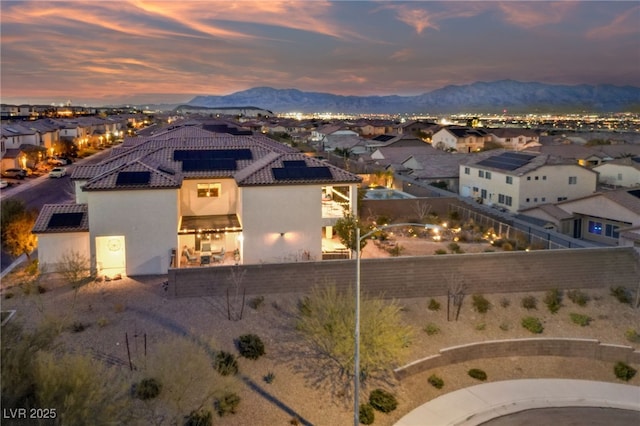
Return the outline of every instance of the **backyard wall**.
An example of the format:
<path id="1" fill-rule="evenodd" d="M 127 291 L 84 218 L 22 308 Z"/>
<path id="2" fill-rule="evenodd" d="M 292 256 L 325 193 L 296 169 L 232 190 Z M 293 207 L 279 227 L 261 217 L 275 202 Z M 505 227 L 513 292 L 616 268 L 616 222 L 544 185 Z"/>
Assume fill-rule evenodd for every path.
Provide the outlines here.
<path id="1" fill-rule="evenodd" d="M 463 284 L 467 294 L 480 293 L 533 292 L 551 289 L 604 288 L 619 286 L 635 289 L 640 285 L 640 274 L 636 252 L 632 247 L 615 247 L 611 248 L 590 248 L 446 255 L 436 255 L 416 257 L 400 257 L 381 259 L 362 259 L 361 264 L 361 289 L 366 294 L 391 298 L 433 297 L 447 295 L 447 289 Z M 246 271 L 241 284 L 247 295 L 267 295 L 277 293 L 305 293 L 315 284 L 321 285 L 334 284 L 339 290 L 355 286 L 355 260 L 328 260 L 317 262 L 309 262 L 185 268 L 169 270 L 167 294 L 172 297 L 223 296 L 232 285 L 231 274 L 234 268 Z"/>

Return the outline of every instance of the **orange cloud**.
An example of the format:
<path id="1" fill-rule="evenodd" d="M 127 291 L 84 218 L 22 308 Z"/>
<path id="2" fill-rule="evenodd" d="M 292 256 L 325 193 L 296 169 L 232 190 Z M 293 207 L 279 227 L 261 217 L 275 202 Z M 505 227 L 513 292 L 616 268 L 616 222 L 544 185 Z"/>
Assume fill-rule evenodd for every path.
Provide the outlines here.
<path id="1" fill-rule="evenodd" d="M 568 15 L 572 12 L 577 5 L 577 2 L 567 1 L 559 2 L 504 2 L 498 3 L 498 7 L 505 16 L 507 22 L 518 27 L 529 28 L 533 28 L 544 25 L 559 23 L 565 20 Z"/>

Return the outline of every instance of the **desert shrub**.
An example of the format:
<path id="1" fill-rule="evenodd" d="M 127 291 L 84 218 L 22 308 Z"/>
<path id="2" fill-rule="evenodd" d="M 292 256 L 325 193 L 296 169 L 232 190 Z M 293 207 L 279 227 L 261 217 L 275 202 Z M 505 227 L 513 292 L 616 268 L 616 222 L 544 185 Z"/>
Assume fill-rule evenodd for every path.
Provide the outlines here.
<path id="1" fill-rule="evenodd" d="M 573 303 L 578 305 L 579 306 L 586 306 L 590 298 L 587 294 L 579 290 L 571 290 L 567 292 L 567 296 Z"/>
<path id="2" fill-rule="evenodd" d="M 434 374 L 428 378 L 428 382 L 433 386 L 438 389 L 440 389 L 444 386 L 444 382 L 443 379 Z"/>
<path id="3" fill-rule="evenodd" d="M 360 423 L 365 425 L 369 425 L 374 423 L 375 417 L 374 408 L 369 404 L 360 404 L 359 409 L 359 419 Z"/>
<path id="4" fill-rule="evenodd" d="M 614 372 L 617 378 L 625 381 L 629 381 L 634 377 L 637 372 L 637 370 L 627 364 L 623 362 L 619 361 L 614 366 Z"/>
<path id="5" fill-rule="evenodd" d="M 636 343 L 640 342 L 640 335 L 635 329 L 631 328 L 625 331 L 625 336 L 627 340 L 631 342 Z"/>
<path id="6" fill-rule="evenodd" d="M 441 304 L 437 301 L 435 299 L 431 298 L 429 302 L 428 309 L 432 311 L 436 311 L 440 310 L 441 306 Z"/>
<path id="7" fill-rule="evenodd" d="M 212 413 L 207 410 L 199 410 L 197 411 L 193 411 L 187 416 L 185 418 L 184 426 L 212 426 Z"/>
<path id="8" fill-rule="evenodd" d="M 6 299 L 10 299 L 14 297 L 14 293 L 10 292 L 6 292 L 8 293 L 5 293 L 4 298 Z"/>
<path id="9" fill-rule="evenodd" d="M 375 409 L 384 413 L 388 413 L 396 409 L 398 404 L 396 397 L 392 394 L 382 389 L 375 389 L 370 393 L 369 400 L 369 404 Z"/>
<path id="10" fill-rule="evenodd" d="M 486 323 L 482 322 L 477 324 L 476 323 L 475 329 L 479 331 L 485 330 L 486 328 Z"/>
<path id="11" fill-rule="evenodd" d="M 447 251 L 444 249 L 438 249 L 434 251 L 434 254 L 439 255 L 443 255 L 447 254 Z"/>
<path id="12" fill-rule="evenodd" d="M 217 372 L 223 376 L 234 375 L 238 373 L 238 364 L 236 359 L 234 355 L 230 353 L 224 351 L 220 351 L 215 354 L 214 360 L 214 367 Z"/>
<path id="13" fill-rule="evenodd" d="M 441 331 L 440 330 L 439 326 L 433 323 L 427 323 L 423 329 L 429 336 L 437 334 Z"/>
<path id="14" fill-rule="evenodd" d="M 501 297 L 500 303 L 501 307 L 505 308 L 509 307 L 511 302 L 510 301 L 508 298 L 504 297 L 502 299 Z"/>
<path id="15" fill-rule="evenodd" d="M 617 286 L 619 287 L 611 287 L 610 290 L 610 294 L 616 298 L 620 303 L 629 304 L 631 304 L 632 300 L 632 298 L 630 292 L 625 288 L 621 286 Z"/>
<path id="16" fill-rule="evenodd" d="M 473 378 L 481 381 L 485 381 L 487 380 L 487 376 L 486 372 L 480 369 L 474 369 L 476 368 L 468 370 L 468 375 Z"/>
<path id="17" fill-rule="evenodd" d="M 387 251 L 391 256 L 396 257 L 400 256 L 404 249 L 400 244 L 397 244 L 387 249 Z"/>
<path id="18" fill-rule="evenodd" d="M 239 337 L 237 341 L 237 346 L 241 356 L 250 359 L 254 360 L 265 354 L 265 350 L 264 345 L 260 337 L 254 334 L 247 334 Z"/>
<path id="19" fill-rule="evenodd" d="M 143 400 L 147 400 L 155 398 L 160 394 L 162 387 L 161 383 L 157 380 L 153 378 L 145 378 L 138 383 L 134 385 L 133 393 L 136 398 Z"/>
<path id="20" fill-rule="evenodd" d="M 37 285 L 36 289 L 39 294 L 43 294 L 46 293 L 47 289 L 47 288 L 41 285 Z"/>
<path id="21" fill-rule="evenodd" d="M 521 322 L 522 327 L 535 334 L 539 334 L 543 332 L 544 328 L 541 322 L 538 318 L 528 316 L 530 317 L 524 317 Z"/>
<path id="22" fill-rule="evenodd" d="M 521 302 L 521 306 L 526 309 L 528 310 L 537 309 L 537 300 L 534 296 L 530 295 L 522 298 Z"/>
<path id="23" fill-rule="evenodd" d="M 311 313 L 311 301 L 309 297 L 308 296 L 304 296 L 303 298 L 298 301 L 298 310 L 301 316 L 309 316 Z"/>
<path id="24" fill-rule="evenodd" d="M 557 313 L 561 306 L 562 294 L 559 289 L 548 290 L 545 294 L 544 301 L 548 308 L 551 313 Z"/>
<path id="25" fill-rule="evenodd" d="M 591 322 L 592 318 L 587 315 L 576 313 L 570 313 L 570 318 L 572 322 L 583 327 L 589 325 L 590 321 Z"/>
<path id="26" fill-rule="evenodd" d="M 77 321 L 75 322 L 73 322 L 70 327 L 70 331 L 73 333 L 78 333 L 84 331 L 87 327 L 86 325 L 81 322 Z"/>
<path id="27" fill-rule="evenodd" d="M 249 300 L 248 304 L 252 309 L 257 310 L 264 301 L 264 296 L 259 296 Z"/>
<path id="28" fill-rule="evenodd" d="M 274 381 L 275 377 L 275 374 L 272 372 L 268 372 L 263 378 L 263 379 L 266 383 L 270 384 Z"/>
<path id="29" fill-rule="evenodd" d="M 475 310 L 480 313 L 487 313 L 491 306 L 491 304 L 483 295 L 479 294 L 476 294 L 472 296 L 472 303 Z"/>
<path id="30" fill-rule="evenodd" d="M 235 414 L 241 399 L 236 393 L 230 392 L 225 392 L 220 398 L 216 399 L 215 403 L 215 407 L 217 414 L 221 417 L 230 414 Z"/>
<path id="31" fill-rule="evenodd" d="M 97 325 L 101 328 L 107 326 L 109 322 L 107 318 L 103 317 L 102 317 L 97 320 Z"/>
<path id="32" fill-rule="evenodd" d="M 455 242 L 452 242 L 448 244 L 448 247 L 451 252 L 452 253 L 459 254 L 463 252 L 460 246 L 460 245 Z"/>
<path id="33" fill-rule="evenodd" d="M 500 329 L 504 331 L 508 331 L 510 329 L 510 325 L 509 322 L 505 321 L 503 321 L 499 326 Z"/>
<path id="34" fill-rule="evenodd" d="M 505 251 L 513 251 L 514 249 L 513 245 L 512 244 L 508 242 L 504 242 L 501 246 L 502 250 Z"/>

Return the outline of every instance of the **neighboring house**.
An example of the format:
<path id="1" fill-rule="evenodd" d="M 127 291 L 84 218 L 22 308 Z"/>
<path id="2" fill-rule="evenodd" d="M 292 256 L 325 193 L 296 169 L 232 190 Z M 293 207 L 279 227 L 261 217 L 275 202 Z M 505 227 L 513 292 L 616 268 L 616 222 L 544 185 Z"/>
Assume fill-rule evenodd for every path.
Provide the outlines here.
<path id="1" fill-rule="evenodd" d="M 485 142 L 491 141 L 491 136 L 484 129 L 458 126 L 449 126 L 441 129 L 433 134 L 431 143 L 435 148 L 447 151 L 455 151 L 461 153 L 467 153 L 479 151 L 484 148 Z"/>
<path id="2" fill-rule="evenodd" d="M 612 160 L 593 168 L 593 170 L 599 173 L 599 183 L 615 186 L 631 187 L 640 185 L 640 157 L 628 157 L 626 158 Z"/>
<path id="3" fill-rule="evenodd" d="M 491 137 L 492 142 L 499 145 L 503 148 L 518 151 L 527 150 L 535 146 L 540 146 L 539 135 L 534 131 L 529 129 L 511 128 L 493 128 L 487 130 Z"/>
<path id="4" fill-rule="evenodd" d="M 435 185 L 452 192 L 457 193 L 459 189 L 460 183 L 459 175 L 460 171 L 460 164 L 476 154 L 453 154 L 435 150 L 442 153 L 440 155 L 431 153 L 429 154 L 416 154 L 411 156 L 402 163 L 402 166 L 409 171 L 408 175 L 413 178 L 426 183 Z"/>
<path id="5" fill-rule="evenodd" d="M 460 195 L 468 197 L 472 197 L 485 204 L 498 206 L 514 212 L 538 205 L 583 197 L 596 191 L 597 183 L 597 173 L 573 163 L 567 163 L 547 155 L 530 152 L 516 152 L 495 150 L 485 152 L 470 157 L 460 165 Z"/>
<path id="6" fill-rule="evenodd" d="M 548 227 L 553 228 L 564 234 L 577 238 L 609 245 L 626 245 L 632 245 L 632 241 L 637 241 L 637 231 L 640 226 L 640 189 L 621 188 L 617 190 L 599 192 L 580 198 L 559 202 L 552 205 L 544 205 L 520 211 L 522 214 L 548 222 Z M 624 231 L 625 235 L 621 235 Z"/>
<path id="7" fill-rule="evenodd" d="M 333 225 L 347 211 L 357 214 L 357 188 L 361 181 L 359 177 L 334 166 L 307 156 L 261 135 L 239 136 L 212 133 L 194 126 L 163 130 L 152 136 L 127 139 L 116 154 L 97 164 L 76 167 L 71 177 L 76 186 L 76 203 L 72 206 L 44 206 L 33 229 L 39 239 L 39 259 L 41 267 L 54 269 L 66 252 L 77 251 L 86 256 L 99 274 L 109 276 L 120 274 L 134 275 L 165 274 L 170 267 L 184 266 L 188 259 L 181 257 L 184 246 L 196 252 L 204 252 L 204 246 L 222 248 L 230 255 L 237 249 L 238 263 L 282 262 L 323 259 L 323 236 L 331 238 Z"/>

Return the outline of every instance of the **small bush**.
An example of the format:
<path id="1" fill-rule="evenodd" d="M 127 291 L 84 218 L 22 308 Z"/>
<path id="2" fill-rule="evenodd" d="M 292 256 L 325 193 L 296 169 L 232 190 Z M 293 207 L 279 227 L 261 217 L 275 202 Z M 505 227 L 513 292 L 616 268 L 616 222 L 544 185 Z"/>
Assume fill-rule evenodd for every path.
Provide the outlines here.
<path id="1" fill-rule="evenodd" d="M 97 325 L 101 328 L 105 327 L 109 322 L 107 318 L 103 317 L 102 317 L 97 320 Z"/>
<path id="2" fill-rule="evenodd" d="M 265 350 L 264 345 L 260 337 L 254 334 L 246 334 L 248 335 L 243 335 L 238 338 L 237 345 L 240 355 L 246 358 L 254 360 L 265 354 Z"/>
<path id="3" fill-rule="evenodd" d="M 541 322 L 538 318 L 534 317 L 526 317 L 522 319 L 521 323 L 522 327 L 523 327 L 532 333 L 537 334 L 539 334 L 543 332 L 544 328 Z"/>
<path id="4" fill-rule="evenodd" d="M 162 387 L 160 382 L 153 378 L 145 378 L 135 385 L 134 386 L 134 396 L 139 399 L 143 400 L 147 400 L 155 398 L 160 394 Z"/>
<path id="5" fill-rule="evenodd" d="M 460 245 L 455 242 L 451 242 L 448 246 L 448 247 L 452 254 L 453 253 L 457 254 L 462 253 L 462 251 Z"/>
<path id="6" fill-rule="evenodd" d="M 274 381 L 275 377 L 275 374 L 272 372 L 268 372 L 263 378 L 263 379 L 266 383 L 270 384 Z"/>
<path id="7" fill-rule="evenodd" d="M 504 242 L 501 246 L 502 250 L 505 251 L 513 251 L 514 249 L 513 245 L 512 244 L 508 242 Z"/>
<path id="8" fill-rule="evenodd" d="M 508 331 L 511 327 L 509 323 L 510 322 L 504 321 L 500 324 L 499 328 L 504 331 Z"/>
<path id="9" fill-rule="evenodd" d="M 440 328 L 436 324 L 432 323 L 428 323 L 424 328 L 423 330 L 430 336 L 437 334 L 440 332 Z"/>
<path id="10" fill-rule="evenodd" d="M 632 300 L 632 298 L 630 292 L 625 288 L 621 286 L 617 286 L 619 287 L 611 287 L 610 290 L 610 294 L 616 298 L 620 303 L 629 304 L 631 304 Z"/>
<path id="11" fill-rule="evenodd" d="M 583 327 L 589 325 L 592 320 L 592 318 L 586 315 L 577 313 L 570 313 L 570 318 L 572 322 Z"/>
<path id="12" fill-rule="evenodd" d="M 221 351 L 216 354 L 214 360 L 214 367 L 217 372 L 223 376 L 234 375 L 238 373 L 238 364 L 236 359 L 234 355 L 225 351 Z"/>
<path id="13" fill-rule="evenodd" d="M 311 302 L 310 297 L 306 296 L 304 297 L 298 301 L 298 307 L 299 313 L 303 316 L 308 316 L 311 314 L 311 310 L 310 306 Z"/>
<path id="14" fill-rule="evenodd" d="M 487 376 L 486 372 L 480 369 L 471 369 L 468 371 L 468 375 L 473 378 L 481 381 L 485 381 L 487 380 Z"/>
<path id="15" fill-rule="evenodd" d="M 629 381 L 634 377 L 637 372 L 637 370 L 627 364 L 623 362 L 617 362 L 614 366 L 614 372 L 617 378 L 625 381 Z"/>
<path id="16" fill-rule="evenodd" d="M 481 323 L 476 324 L 475 328 L 477 331 L 481 331 L 486 329 L 486 323 L 483 322 Z"/>
<path id="17" fill-rule="evenodd" d="M 436 311 L 440 310 L 441 306 L 441 305 L 439 302 L 432 298 L 429 303 L 428 308 L 428 309 L 432 311 Z"/>
<path id="18" fill-rule="evenodd" d="M 479 294 L 476 294 L 472 296 L 472 303 L 475 310 L 480 313 L 487 313 L 491 306 L 491 304 L 483 295 Z"/>
<path id="19" fill-rule="evenodd" d="M 37 287 L 37 291 L 39 294 L 43 294 L 47 292 L 47 288 L 41 285 L 38 285 Z"/>
<path id="20" fill-rule="evenodd" d="M 547 291 L 545 295 L 544 302 L 548 308 L 551 313 L 557 313 L 561 306 L 562 294 L 560 290 L 556 289 L 552 289 Z"/>
<path id="21" fill-rule="evenodd" d="M 360 404 L 359 411 L 359 420 L 361 424 L 368 425 L 373 424 L 375 419 L 375 415 L 373 407 L 369 404 Z"/>
<path id="22" fill-rule="evenodd" d="M 627 340 L 631 342 L 636 343 L 640 342 L 640 335 L 636 330 L 631 328 L 625 331 L 625 336 Z"/>
<path id="23" fill-rule="evenodd" d="M 396 409 L 398 404 L 396 397 L 392 394 L 382 389 L 375 389 L 370 393 L 369 400 L 369 404 L 375 409 L 384 413 L 389 413 Z"/>
<path id="24" fill-rule="evenodd" d="M 185 421 L 184 426 L 211 426 L 213 421 L 211 412 L 207 410 L 201 410 L 197 411 L 192 411 L 189 415 L 185 417 Z"/>
<path id="25" fill-rule="evenodd" d="M 14 293 L 10 292 L 6 292 L 8 293 L 5 293 L 4 298 L 6 299 L 10 299 L 14 297 Z"/>
<path id="26" fill-rule="evenodd" d="M 70 327 L 70 331 L 73 333 L 78 333 L 84 331 L 87 327 L 86 325 L 81 322 L 75 321 Z"/>
<path id="27" fill-rule="evenodd" d="M 227 392 L 222 396 L 215 401 L 215 408 L 218 415 L 222 417 L 228 414 L 235 414 L 238 406 L 240 402 L 240 397 L 235 393 L 231 392 Z"/>
<path id="28" fill-rule="evenodd" d="M 252 309 L 256 310 L 261 306 L 264 301 L 264 296 L 258 296 L 260 297 L 256 297 L 249 300 L 248 304 Z"/>
<path id="29" fill-rule="evenodd" d="M 510 301 L 508 298 L 504 297 L 502 299 L 501 297 L 500 303 L 501 307 L 505 308 L 509 307 L 511 302 Z"/>
<path id="30" fill-rule="evenodd" d="M 428 378 L 428 382 L 433 386 L 438 389 L 440 389 L 444 386 L 444 382 L 443 379 L 433 374 Z"/>
<path id="31" fill-rule="evenodd" d="M 434 254 L 439 255 L 446 255 L 447 253 L 447 251 L 443 249 L 438 249 L 434 251 Z"/>
<path id="32" fill-rule="evenodd" d="M 521 302 L 521 306 L 526 309 L 528 310 L 537 309 L 537 300 L 534 296 L 530 295 L 522 298 Z"/>
<path id="33" fill-rule="evenodd" d="M 586 306 L 590 298 L 587 294 L 579 290 L 571 290 L 567 292 L 567 296 L 573 303 L 578 305 L 579 306 Z"/>

